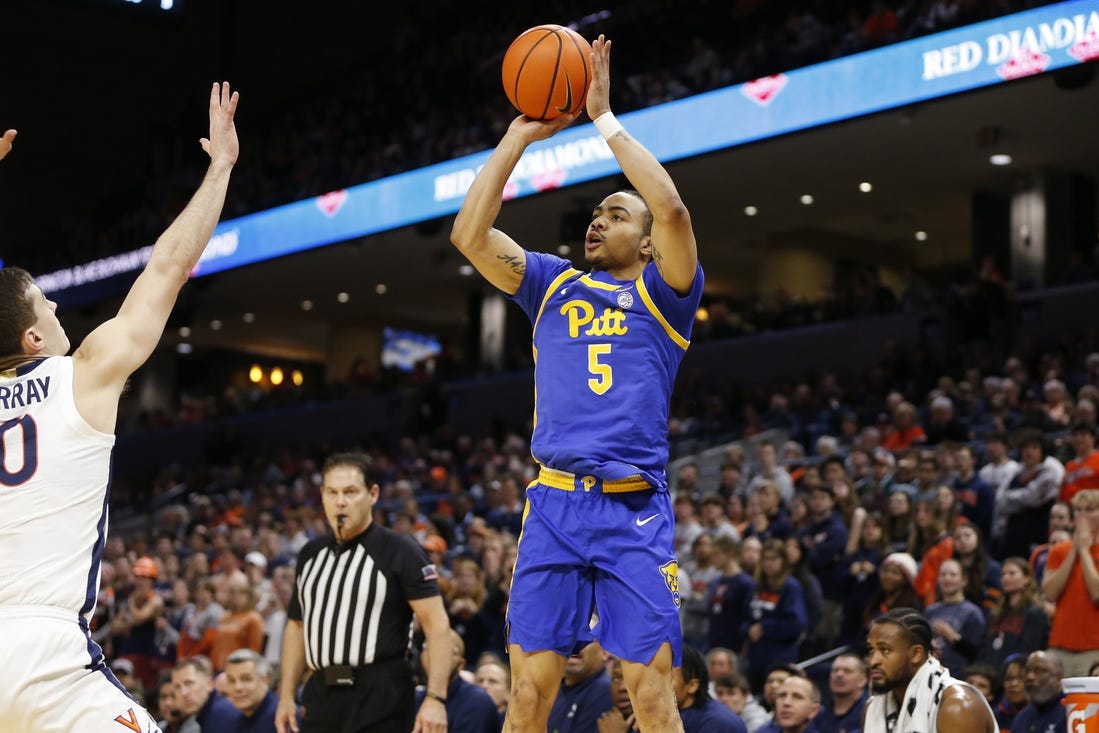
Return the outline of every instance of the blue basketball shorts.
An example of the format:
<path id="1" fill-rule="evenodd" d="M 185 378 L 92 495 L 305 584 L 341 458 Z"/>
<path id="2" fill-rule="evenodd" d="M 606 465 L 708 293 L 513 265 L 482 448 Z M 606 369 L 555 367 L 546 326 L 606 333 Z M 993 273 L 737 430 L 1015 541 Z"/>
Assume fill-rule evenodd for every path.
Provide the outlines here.
<path id="1" fill-rule="evenodd" d="M 536 482 L 529 486 L 507 614 L 508 644 L 515 644 L 527 652 L 552 650 L 566 657 L 596 638 L 605 650 L 627 661 L 649 663 L 664 643 L 670 642 L 676 667 L 681 663 L 682 641 L 679 613 L 678 565 L 674 549 L 674 517 L 668 492 L 649 489 L 619 493 L 603 493 L 599 482 L 589 483 L 568 491 Z"/>

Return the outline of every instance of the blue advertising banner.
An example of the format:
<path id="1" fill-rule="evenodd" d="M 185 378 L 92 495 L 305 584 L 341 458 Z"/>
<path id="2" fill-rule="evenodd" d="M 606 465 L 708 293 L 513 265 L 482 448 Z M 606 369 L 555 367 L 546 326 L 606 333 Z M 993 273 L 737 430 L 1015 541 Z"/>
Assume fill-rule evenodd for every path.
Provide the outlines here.
<path id="1" fill-rule="evenodd" d="M 931 99 L 954 94 L 1099 59 L 1099 0 L 1076 0 L 1019 13 L 756 80 L 623 115 L 620 121 L 662 161 L 671 161 Z M 491 151 L 487 151 L 223 222 L 218 227 L 194 273 L 196 277 L 453 214 Z M 509 199 L 617 174 L 620 167 L 591 123 L 570 128 L 526 150 L 504 192 Z M 63 291 L 140 269 L 148 259 L 149 247 L 38 277 L 42 289 L 63 300 Z"/>

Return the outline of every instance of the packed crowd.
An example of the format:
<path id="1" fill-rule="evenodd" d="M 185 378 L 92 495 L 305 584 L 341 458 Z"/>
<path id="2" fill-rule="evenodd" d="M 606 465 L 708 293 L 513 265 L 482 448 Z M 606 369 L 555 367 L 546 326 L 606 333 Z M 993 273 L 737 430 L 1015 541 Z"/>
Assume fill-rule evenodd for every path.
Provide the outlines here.
<path id="1" fill-rule="evenodd" d="M 1095 607 L 1083 587 L 1068 586 L 1055 569 L 1099 540 L 1090 518 L 1099 510 L 1099 457 L 1096 447 L 1096 407 L 1099 403 L 1099 355 L 1084 338 L 1070 350 L 1009 359 L 993 373 L 978 369 L 921 383 L 896 359 L 878 385 L 841 385 L 829 378 L 770 397 L 775 408 L 757 429 L 736 431 L 718 472 L 706 473 L 694 461 L 681 462 L 673 476 L 683 632 L 690 647 L 708 656 L 707 674 L 730 704 L 759 706 L 767 720 L 776 703 L 775 671 L 806 675 L 796 664 L 838 647 L 860 651 L 868 623 L 892 607 L 921 608 L 934 629 L 936 651 L 949 671 L 985 689 L 1005 731 L 1033 696 L 1025 680 L 1028 654 L 1053 649 L 1041 663 L 1057 666 L 1058 676 L 1085 675 L 1099 658 Z M 187 659 L 209 660 L 185 673 L 205 673 L 232 698 L 228 662 L 239 649 L 254 650 L 264 671 L 277 670 L 297 551 L 310 539 L 328 533 L 320 508 L 320 448 L 243 464 L 237 458 L 190 479 L 191 493 L 156 510 L 154 534 L 109 539 L 94 633 L 135 689 L 153 703 L 172 667 Z M 463 647 L 459 672 L 479 680 L 505 707 L 507 670 L 503 623 L 524 504 L 523 488 L 536 474 L 527 437 L 519 430 L 501 436 L 409 437 L 373 455 L 382 491 L 375 521 L 416 537 L 438 569 L 448 614 Z M 569 669 L 604 669 L 600 662 L 571 660 Z"/>
<path id="2" fill-rule="evenodd" d="M 509 121 L 509 108 L 495 73 L 476 74 L 462 80 L 432 73 L 437 68 L 495 69 L 512 38 L 531 23 L 528 8 L 485 4 L 485 13 L 466 3 L 438 5 L 431 14 L 375 38 L 345 70 L 305 104 L 293 99 L 275 100 L 277 113 L 256 118 L 280 121 L 266 130 L 251 129 L 260 157 L 241 167 L 231 185 L 225 217 L 239 216 L 490 148 Z M 602 33 L 628 40 L 615 49 L 623 81 L 614 86 L 614 109 L 626 112 L 872 48 L 1046 4 L 1051 0 L 878 0 L 853 3 L 767 3 L 745 0 L 730 4 L 699 0 L 670 12 L 663 2 L 609 3 L 597 14 L 581 3 L 563 0 L 540 8 L 540 17 L 574 26 L 589 39 Z M 149 244 L 177 211 L 201 173 L 179 150 L 157 150 L 150 158 L 158 162 L 149 179 L 136 184 L 131 196 L 103 206 L 94 219 L 59 233 L 44 225 L 22 253 L 21 265 L 35 272 L 46 272 Z M 391 59 L 416 60 L 416 67 L 396 76 L 389 73 Z"/>

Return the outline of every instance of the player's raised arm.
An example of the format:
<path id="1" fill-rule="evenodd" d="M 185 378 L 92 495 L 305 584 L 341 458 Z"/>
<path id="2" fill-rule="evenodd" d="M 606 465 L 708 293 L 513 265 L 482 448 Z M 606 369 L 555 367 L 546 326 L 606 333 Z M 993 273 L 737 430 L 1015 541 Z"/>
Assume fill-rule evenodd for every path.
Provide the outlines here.
<path id="1" fill-rule="evenodd" d="M 239 93 L 231 91 L 229 82 L 212 85 L 209 103 L 210 136 L 199 141 L 210 158 L 209 167 L 202 182 L 187 206 L 157 240 L 148 263 L 133 285 L 116 316 L 90 333 L 74 354 L 78 407 L 86 419 L 99 429 L 113 430 L 117 397 L 130 374 L 143 364 L 158 343 L 180 290 L 186 282 L 208 242 L 220 217 L 232 168 L 238 157 L 239 147 L 234 121 Z M 106 409 L 110 414 L 107 419 L 101 409 Z"/>
<path id="2" fill-rule="evenodd" d="M 509 236 L 493 227 L 500 210 L 505 185 L 527 146 L 536 141 L 546 139 L 575 120 L 577 114 L 567 114 L 548 122 L 536 121 L 522 115 L 514 120 L 469 189 L 452 227 L 451 241 L 469 260 L 483 276 L 499 289 L 509 294 L 517 292 L 525 272 L 526 252 Z"/>
<path id="3" fill-rule="evenodd" d="M 17 134 L 17 131 L 13 129 L 8 129 L 0 138 L 0 161 L 11 151 L 14 140 Z"/>
<path id="4" fill-rule="evenodd" d="M 643 145 L 630 135 L 614 117 L 610 107 L 610 78 L 609 59 L 612 44 L 601 35 L 592 43 L 592 81 L 587 95 L 586 106 L 588 114 L 604 137 L 629 181 L 643 197 L 653 215 L 652 238 L 652 257 L 664 281 L 678 293 L 683 294 L 689 292 L 696 273 L 698 258 L 695 238 L 688 211 L 681 198 L 670 175 L 660 163 Z"/>

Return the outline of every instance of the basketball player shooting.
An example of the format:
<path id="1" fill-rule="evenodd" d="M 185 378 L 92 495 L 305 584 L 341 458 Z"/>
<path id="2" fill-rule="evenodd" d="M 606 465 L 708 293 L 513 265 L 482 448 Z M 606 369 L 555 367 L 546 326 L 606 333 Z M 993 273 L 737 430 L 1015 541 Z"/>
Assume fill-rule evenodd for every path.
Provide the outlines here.
<path id="1" fill-rule="evenodd" d="M 651 733 L 683 731 L 670 678 L 673 665 L 679 664 L 682 646 L 672 512 L 665 473 L 670 390 L 689 339 L 703 284 L 690 217 L 669 174 L 641 143 L 630 136 L 610 112 L 609 42 L 601 36 L 591 45 L 592 76 L 585 108 L 636 191 L 616 191 L 596 204 L 583 243 L 590 274 L 553 255 L 528 251 L 493 225 L 501 209 L 504 187 L 527 147 L 558 132 L 576 119 L 576 112 L 547 121 L 516 117 L 469 190 L 452 228 L 452 241 L 483 276 L 522 307 L 534 325 L 536 408 L 532 453 L 542 466 L 537 482 L 530 486 L 508 609 L 507 630 L 513 685 L 504 730 L 510 733 L 544 731 L 569 654 L 595 637 L 607 651 L 622 659 L 625 680 L 641 730 Z M 599 622 L 590 627 L 594 600 Z"/>
<path id="2" fill-rule="evenodd" d="M 178 295 L 207 244 L 220 217 L 231 172 L 240 151 L 233 121 L 239 98 L 226 82 L 212 86 L 209 103 L 209 137 L 199 141 L 211 160 L 204 179 L 186 208 L 157 240 L 146 267 L 133 284 L 117 315 L 91 332 L 70 357 L 70 342 L 51 303 L 25 270 L 0 268 L 0 379 L 0 645 L 0 731 L 157 732 L 152 717 L 127 694 L 105 664 L 101 648 L 90 638 L 88 623 L 94 611 L 99 583 L 100 562 L 106 539 L 108 488 L 119 399 L 129 376 L 146 361 L 158 343 Z"/>

